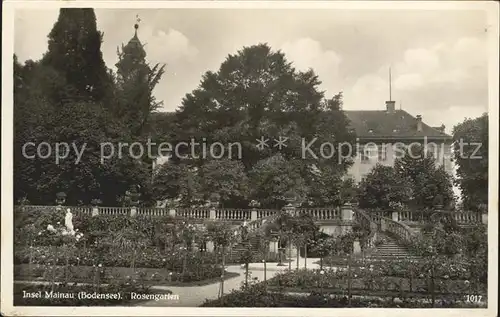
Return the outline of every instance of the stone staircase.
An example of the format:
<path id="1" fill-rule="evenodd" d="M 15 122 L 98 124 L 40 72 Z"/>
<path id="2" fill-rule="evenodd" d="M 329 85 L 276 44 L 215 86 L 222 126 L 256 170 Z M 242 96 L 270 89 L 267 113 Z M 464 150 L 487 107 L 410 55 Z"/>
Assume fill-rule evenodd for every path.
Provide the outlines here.
<path id="1" fill-rule="evenodd" d="M 378 259 L 385 259 L 412 258 L 416 258 L 416 256 L 412 255 L 408 249 L 405 246 L 398 244 L 396 239 L 386 234 L 380 233 L 380 237 L 385 239 L 386 241 L 384 244 L 380 245 L 372 252 L 368 256 L 369 258 Z"/>

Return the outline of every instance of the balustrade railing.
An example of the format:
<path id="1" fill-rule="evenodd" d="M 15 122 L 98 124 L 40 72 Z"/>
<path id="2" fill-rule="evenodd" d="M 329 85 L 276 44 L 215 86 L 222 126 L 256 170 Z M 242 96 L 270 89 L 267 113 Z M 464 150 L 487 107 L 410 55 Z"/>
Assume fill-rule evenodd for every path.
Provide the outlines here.
<path id="1" fill-rule="evenodd" d="M 210 208 L 177 208 L 176 210 L 175 208 L 175 213 L 176 217 L 188 218 L 195 219 L 209 219 L 210 217 Z"/>
<path id="2" fill-rule="evenodd" d="M 363 228 L 368 228 L 369 232 L 368 236 L 366 240 L 366 247 L 368 250 L 373 248 L 375 247 L 375 243 L 379 229 L 377 224 L 367 213 L 362 210 L 357 208 L 353 208 L 355 219 Z"/>
<path id="3" fill-rule="evenodd" d="M 414 210 L 410 211 L 401 211 L 397 212 L 397 220 L 407 223 L 417 223 L 419 224 L 429 222 L 434 222 L 437 218 L 446 217 L 451 217 L 459 224 L 478 224 L 482 222 L 482 217 L 480 213 L 469 211 L 443 211 Z"/>
<path id="4" fill-rule="evenodd" d="M 341 210 L 338 208 L 300 208 L 296 210 L 300 213 L 307 213 L 311 215 L 313 219 L 318 220 L 340 220 L 342 219 L 341 214 Z"/>
<path id="5" fill-rule="evenodd" d="M 266 218 L 274 215 L 278 213 L 279 211 L 280 210 L 266 209 L 257 209 L 257 219 L 264 218 Z"/>
<path id="6" fill-rule="evenodd" d="M 13 208 L 17 211 L 24 211 L 29 212 L 39 210 L 44 210 L 42 211 L 49 210 L 47 211 L 53 210 L 57 210 L 57 208 L 61 208 L 60 209 L 65 211 L 67 209 L 65 208 L 70 208 L 72 212 L 73 213 L 80 214 L 91 215 L 92 211 L 92 207 L 79 206 L 75 207 L 61 206 L 44 206 L 28 205 L 24 205 L 22 206 L 16 206 Z"/>
<path id="7" fill-rule="evenodd" d="M 99 207 L 99 214 L 108 215 L 127 215 L 130 213 L 130 209 L 132 208 L 126 207 Z M 70 207 L 72 211 L 74 207 Z"/>
<path id="8" fill-rule="evenodd" d="M 215 215 L 216 219 L 226 220 L 231 221 L 241 221 L 250 219 L 250 210 L 246 209 L 216 209 L 215 211 Z"/>
<path id="9" fill-rule="evenodd" d="M 155 217 L 168 216 L 169 214 L 169 210 L 165 208 L 159 208 L 153 207 L 149 208 L 145 207 L 147 208 L 137 208 L 137 213 L 138 215 Z"/>
<path id="10" fill-rule="evenodd" d="M 409 242 L 413 236 L 413 232 L 411 228 L 407 225 L 401 222 L 395 221 L 390 218 L 385 217 L 378 215 L 375 213 L 365 213 L 370 217 L 373 222 L 377 224 L 379 231 L 386 231 L 391 233 L 398 237 L 405 242 Z"/>

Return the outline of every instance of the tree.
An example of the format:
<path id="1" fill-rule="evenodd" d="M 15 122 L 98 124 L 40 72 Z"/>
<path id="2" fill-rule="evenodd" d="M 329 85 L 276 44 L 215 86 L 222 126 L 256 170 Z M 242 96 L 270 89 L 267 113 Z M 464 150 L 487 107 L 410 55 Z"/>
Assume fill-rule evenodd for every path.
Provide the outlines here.
<path id="1" fill-rule="evenodd" d="M 392 204 L 405 204 L 409 202 L 412 196 L 412 191 L 411 184 L 408 179 L 395 171 L 393 167 L 377 164 L 360 184 L 359 189 L 359 198 L 358 198 L 360 207 L 365 208 L 388 210 L 391 208 Z"/>
<path id="2" fill-rule="evenodd" d="M 112 79 L 102 57 L 101 49 L 102 33 L 97 30 L 96 17 L 93 8 L 61 8 L 57 22 L 49 34 L 48 49 L 42 60 L 42 64 L 51 67 L 64 77 L 64 85 L 59 87 L 60 91 L 58 98 L 51 100 L 56 103 L 72 100 L 102 102 L 112 94 Z"/>
<path id="3" fill-rule="evenodd" d="M 408 180 L 410 182 L 413 194 L 411 203 L 418 208 L 432 209 L 437 195 L 442 196 L 444 207 L 449 206 L 453 203 L 454 197 L 452 187 L 452 177 L 445 171 L 443 167 L 436 167 L 435 159 L 432 154 L 426 151 L 423 146 L 415 144 L 407 149 L 403 157 L 396 159 L 394 166 L 396 173 L 401 177 Z"/>
<path id="4" fill-rule="evenodd" d="M 151 203 L 150 168 L 152 163 L 147 159 L 137 160 L 125 154 L 122 158 L 117 152 L 111 159 L 101 162 L 101 147 L 104 142 L 109 142 L 116 146 L 118 142 L 143 141 L 131 132 L 128 123 L 118 116 L 114 108 L 110 107 L 114 100 L 115 87 L 111 75 L 105 67 L 100 50 L 102 35 L 96 28 L 94 9 L 61 9 L 58 20 L 49 35 L 49 49 L 40 62 L 28 61 L 22 66 L 14 55 L 15 149 L 15 200 L 26 198 L 36 204 L 53 204 L 55 192 L 63 191 L 68 193 L 67 204 L 87 204 L 94 199 L 100 198 L 104 205 L 116 205 L 122 195 L 132 186 L 140 186 L 142 203 Z M 66 143 L 71 147 L 69 152 L 64 148 L 59 151 L 67 152 L 68 156 L 56 163 L 54 149 L 45 159 L 29 158 L 22 153 L 23 147 L 32 141 L 37 147 L 42 141 L 53 145 L 57 143 Z M 154 103 L 150 90 L 159 79 L 161 71 L 157 69 L 147 73 L 147 85 L 136 88 L 147 94 L 150 104 Z M 77 158 L 74 148 L 84 149 L 81 159 Z M 36 151 L 36 147 L 28 147 L 26 154 L 32 156 Z"/>
<path id="5" fill-rule="evenodd" d="M 343 179 L 345 172 L 342 167 L 340 169 L 336 166 L 324 166 L 321 170 L 315 166 L 311 173 L 305 178 L 308 185 L 307 205 L 312 206 L 323 207 L 340 206 L 347 202 L 351 201 L 356 195 L 354 181 L 351 179 Z"/>
<path id="6" fill-rule="evenodd" d="M 480 211 L 481 209 L 488 210 L 480 207 L 488 204 L 488 114 L 486 113 L 480 117 L 473 119 L 467 119 L 453 128 L 454 152 L 454 157 L 455 161 L 458 166 L 456 184 L 461 189 L 464 207 L 470 210 Z"/>
<path id="7" fill-rule="evenodd" d="M 327 101 L 322 92 L 318 91 L 319 80 L 313 71 L 299 72 L 286 59 L 281 51 L 273 51 L 266 43 L 242 48 L 237 54 L 228 56 L 217 72 L 208 72 L 203 76 L 200 86 L 184 98 L 175 123 L 175 142 L 205 139 L 207 144 L 218 142 L 225 144 L 237 141 L 241 146 L 241 154 L 233 152 L 231 158 L 241 160 L 249 177 L 263 170 L 269 157 L 274 157 L 284 166 L 290 164 L 296 170 L 286 185 L 297 179 L 300 184 L 294 188 L 295 193 L 287 193 L 304 199 L 308 195 L 304 185 L 312 164 L 321 167 L 340 163 L 339 171 L 345 170 L 349 164 L 349 159 L 335 151 L 331 158 L 320 154 L 321 145 L 326 142 L 336 144 L 346 141 L 354 144 L 354 135 L 347 129 L 348 121 L 341 109 L 342 98 L 340 94 Z M 274 197 L 267 202 L 278 206 L 280 198 L 275 196 L 283 196 L 290 186 L 284 185 L 272 190 Z M 260 139 L 267 140 L 267 146 L 257 147 L 255 142 Z M 280 148 L 270 143 L 285 139 L 286 144 Z M 204 164 L 204 159 L 192 160 L 198 167 Z M 304 141 L 308 150 L 303 150 Z M 277 180 L 272 183 L 278 184 Z"/>
<path id="8" fill-rule="evenodd" d="M 211 240 L 214 244 L 216 248 L 221 248 L 222 258 L 222 265 L 221 284 L 221 297 L 224 293 L 224 284 L 225 262 L 225 254 L 228 247 L 235 241 L 236 237 L 233 230 L 229 226 L 228 224 L 224 223 L 210 223 L 207 227 L 207 233 Z"/>
<path id="9" fill-rule="evenodd" d="M 19 63 L 16 56 L 14 56 L 14 194 L 16 200 L 24 198 L 28 198 L 31 203 L 40 203 L 37 187 L 39 175 L 43 172 L 47 163 L 41 160 L 29 159 L 22 153 L 23 147 L 28 142 L 38 143 L 49 140 L 52 136 L 50 127 L 56 124 L 55 119 L 56 112 L 46 95 L 46 90 L 59 80 L 58 75 L 51 69 L 42 66 L 38 63 L 31 61 L 27 61 L 23 66 Z M 26 148 L 26 154 L 30 156 L 36 153 L 36 149 Z M 51 202 L 52 204 L 55 196 L 51 196 Z"/>
<path id="10" fill-rule="evenodd" d="M 210 160 L 201 167 L 200 172 L 201 176 L 202 188 L 201 190 L 205 197 L 205 201 L 209 199 L 211 194 L 217 194 L 220 199 L 221 207 L 228 203 L 242 201 L 246 201 L 248 194 L 248 178 L 245 172 L 244 166 L 241 161 L 233 160 L 223 159 L 221 160 Z"/>
<path id="11" fill-rule="evenodd" d="M 301 175 L 300 168 L 300 163 L 293 161 L 287 161 L 280 153 L 273 156 L 259 161 L 249 173 L 250 182 L 252 191 L 251 197 L 258 199 L 262 206 L 276 208 L 282 208 L 290 197 L 297 200 L 304 200 L 307 194 L 307 190 L 305 182 Z"/>
<path id="12" fill-rule="evenodd" d="M 165 164 L 161 165 L 154 179 L 153 188 L 154 186 L 154 196 L 156 200 L 173 199 L 179 198 L 181 205 L 188 206 L 198 203 L 202 201 L 201 186 L 200 187 L 201 180 L 196 169 L 191 167 L 185 162 L 168 162 Z"/>
<path id="13" fill-rule="evenodd" d="M 299 265 L 298 261 L 300 253 L 300 247 L 304 247 L 304 263 L 306 269 L 307 267 L 307 253 L 308 245 L 310 241 L 315 235 L 319 231 L 319 227 L 315 223 L 313 219 L 310 214 L 306 213 L 301 213 L 292 218 L 291 225 L 292 241 L 294 241 L 297 247 L 297 269 Z"/>

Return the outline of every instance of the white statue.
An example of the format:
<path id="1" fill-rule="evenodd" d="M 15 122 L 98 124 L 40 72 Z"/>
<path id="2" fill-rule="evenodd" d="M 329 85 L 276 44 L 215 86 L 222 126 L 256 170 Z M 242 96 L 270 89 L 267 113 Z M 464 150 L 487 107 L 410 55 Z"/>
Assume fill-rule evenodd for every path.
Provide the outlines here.
<path id="1" fill-rule="evenodd" d="M 65 218 L 65 224 L 67 231 L 70 235 L 74 235 L 75 234 L 73 225 L 72 220 L 73 215 L 72 214 L 69 208 L 68 207 L 67 212 Z"/>

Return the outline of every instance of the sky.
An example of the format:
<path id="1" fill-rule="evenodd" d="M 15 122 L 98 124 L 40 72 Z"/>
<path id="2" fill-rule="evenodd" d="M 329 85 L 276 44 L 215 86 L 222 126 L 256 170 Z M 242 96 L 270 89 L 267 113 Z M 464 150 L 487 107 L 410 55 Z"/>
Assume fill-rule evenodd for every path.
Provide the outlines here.
<path id="1" fill-rule="evenodd" d="M 104 33 L 101 49 L 107 66 L 113 68 L 117 60 L 117 47 L 127 43 L 133 35 L 137 14 L 141 19 L 138 35 L 145 48 L 149 63 L 166 63 L 166 73 L 154 91 L 156 98 L 165 102 L 162 111 L 172 111 L 179 107 L 185 94 L 197 88 L 204 73 L 209 70 L 216 71 L 229 54 L 233 54 L 245 46 L 267 43 L 275 50 L 283 50 L 287 59 L 299 70 L 313 69 L 322 82 L 320 88 L 327 98 L 343 91 L 345 110 L 383 110 L 389 97 L 389 67 L 392 74 L 392 98 L 398 106 L 415 116 L 421 114 L 424 122 L 432 126 L 445 125 L 448 133 L 466 117 L 476 118 L 488 110 L 488 60 L 487 49 L 488 23 L 485 11 L 379 10 L 355 10 L 323 9 L 319 10 L 267 9 L 95 9 L 98 29 Z M 58 9 L 23 9 L 15 12 L 14 50 L 20 61 L 40 58 L 47 49 L 47 36 L 58 17 Z"/>

